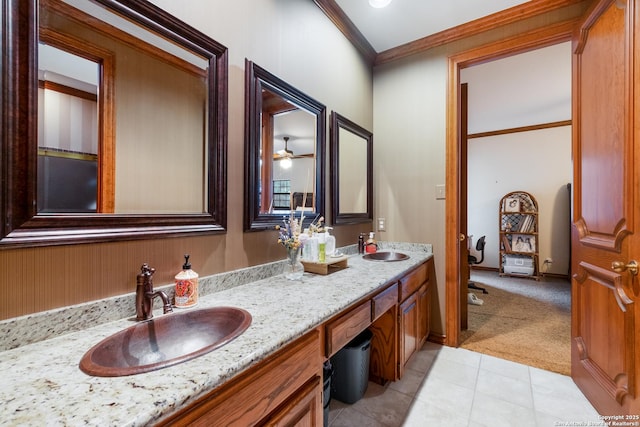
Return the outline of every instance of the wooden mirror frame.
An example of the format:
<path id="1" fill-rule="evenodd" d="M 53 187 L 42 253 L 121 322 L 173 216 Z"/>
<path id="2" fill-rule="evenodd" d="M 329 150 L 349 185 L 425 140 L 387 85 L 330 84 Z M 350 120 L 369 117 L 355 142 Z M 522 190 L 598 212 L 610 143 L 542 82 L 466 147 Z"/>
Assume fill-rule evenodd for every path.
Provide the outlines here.
<path id="1" fill-rule="evenodd" d="M 157 238 L 190 235 L 194 233 L 222 233 L 226 231 L 226 166 L 228 90 L 228 57 L 227 48 L 145 0 L 94 0 L 99 4 L 205 58 L 208 62 L 208 82 L 207 151 L 208 173 L 206 178 L 208 193 L 204 213 L 182 214 L 38 214 L 36 209 L 37 189 L 37 144 L 31 142 L 37 141 L 37 104 L 38 74 L 37 70 L 38 22 L 38 0 L 4 0 L 2 86 L 2 117 L 3 133 L 0 142 L 0 248 L 11 248 L 21 246 L 45 246 L 67 244 Z"/>
<path id="2" fill-rule="evenodd" d="M 336 112 L 332 110 L 330 120 L 330 146 L 331 166 L 330 183 L 331 187 L 332 221 L 334 225 L 365 223 L 373 221 L 373 134 L 357 124 Z M 339 203 L 340 193 L 339 160 L 339 144 L 340 146 L 339 133 L 340 129 L 346 130 L 364 139 L 367 144 L 366 174 L 367 198 L 366 212 L 341 212 Z"/>
<path id="3" fill-rule="evenodd" d="M 270 214 L 260 213 L 258 189 L 260 181 L 259 170 L 261 135 L 262 90 L 265 88 L 316 117 L 316 154 L 314 194 L 315 198 L 315 211 L 311 213 L 305 212 L 304 224 L 308 225 L 317 215 L 324 216 L 325 172 L 324 168 L 325 148 L 326 110 L 325 106 L 249 60 L 245 60 L 245 189 L 245 204 L 244 227 L 245 231 L 257 231 L 272 228 L 282 223 L 283 214 Z"/>

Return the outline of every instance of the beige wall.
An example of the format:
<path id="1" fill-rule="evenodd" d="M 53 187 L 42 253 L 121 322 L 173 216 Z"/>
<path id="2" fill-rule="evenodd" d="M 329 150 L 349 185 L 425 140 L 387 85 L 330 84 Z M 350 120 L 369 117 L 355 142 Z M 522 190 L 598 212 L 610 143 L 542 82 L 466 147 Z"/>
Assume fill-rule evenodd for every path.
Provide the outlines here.
<path id="1" fill-rule="evenodd" d="M 386 217 L 386 232 L 380 233 L 380 239 L 429 243 L 433 244 L 437 279 L 436 302 L 432 319 L 434 332 L 444 334 L 445 304 L 445 200 L 436 200 L 435 185 L 445 184 L 446 128 L 446 108 L 448 73 L 448 57 L 476 47 L 509 37 L 525 31 L 568 19 L 581 14 L 584 6 L 576 5 L 562 10 L 484 33 L 479 36 L 452 43 L 391 63 L 374 68 L 374 189 L 374 218 Z M 446 197 L 456 197 L 450 194 Z"/>
<path id="2" fill-rule="evenodd" d="M 328 112 L 335 110 L 368 129 L 373 129 L 373 100 L 371 71 L 358 53 L 312 1 L 286 0 L 191 0 L 187 2 L 168 0 L 154 0 L 156 4 L 223 44 L 229 49 L 228 231 L 223 235 L 107 243 L 101 244 L 2 250 L 0 254 L 0 319 L 8 318 L 135 291 L 135 277 L 144 261 L 156 268 L 155 284 L 169 284 L 181 267 L 184 253 L 190 253 L 193 267 L 201 276 L 285 258 L 284 249 L 276 244 L 276 232 L 243 233 L 244 171 L 244 61 L 246 57 L 326 105 Z M 369 231 L 370 225 L 338 227 L 335 231 L 338 246 L 355 243 L 359 231 Z"/>

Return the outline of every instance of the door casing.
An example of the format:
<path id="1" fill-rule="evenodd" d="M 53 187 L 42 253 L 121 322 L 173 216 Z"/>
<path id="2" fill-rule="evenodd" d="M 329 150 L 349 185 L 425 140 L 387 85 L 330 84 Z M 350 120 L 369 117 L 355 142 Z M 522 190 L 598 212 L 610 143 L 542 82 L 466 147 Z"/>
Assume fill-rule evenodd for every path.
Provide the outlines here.
<path id="1" fill-rule="evenodd" d="M 461 271 L 466 259 L 462 259 L 459 245 L 468 243 L 460 241 L 461 225 L 461 215 L 467 215 L 461 209 L 461 167 L 462 161 L 459 140 L 459 125 L 460 69 L 564 42 L 570 41 L 578 18 L 567 21 L 483 46 L 449 57 L 448 62 L 446 163 L 446 194 L 456 195 L 446 199 L 445 206 L 445 261 L 445 345 L 457 347 L 460 339 L 461 317 L 460 301 L 463 296 L 461 290 L 461 281 L 466 280 Z"/>

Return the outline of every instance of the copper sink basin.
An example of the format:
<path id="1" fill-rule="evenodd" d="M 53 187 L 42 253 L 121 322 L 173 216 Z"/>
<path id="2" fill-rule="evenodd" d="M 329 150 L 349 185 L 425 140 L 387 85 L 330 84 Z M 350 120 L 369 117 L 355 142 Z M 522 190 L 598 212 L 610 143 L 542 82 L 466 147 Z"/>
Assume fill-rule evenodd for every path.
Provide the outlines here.
<path id="1" fill-rule="evenodd" d="M 159 316 L 150 320 L 138 323 L 106 338 L 94 346 L 85 354 L 80 362 L 80 369 L 89 375 L 107 377 L 132 375 L 157 370 L 196 358 L 226 344 L 244 332 L 250 326 L 252 319 L 250 313 L 242 309 L 233 307 L 212 307 L 212 308 L 192 310 Z"/>
<path id="2" fill-rule="evenodd" d="M 363 259 L 367 260 L 376 261 L 386 261 L 384 262 L 399 261 L 409 259 L 409 256 L 403 253 L 397 252 L 376 252 L 374 253 L 370 253 L 363 256 Z"/>

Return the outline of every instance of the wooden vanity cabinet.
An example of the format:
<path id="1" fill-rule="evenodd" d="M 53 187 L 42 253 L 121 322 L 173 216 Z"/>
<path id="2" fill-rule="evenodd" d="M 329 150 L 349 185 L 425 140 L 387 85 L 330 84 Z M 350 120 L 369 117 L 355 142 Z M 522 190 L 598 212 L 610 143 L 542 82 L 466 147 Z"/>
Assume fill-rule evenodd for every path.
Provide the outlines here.
<path id="1" fill-rule="evenodd" d="M 323 422 L 322 389 L 322 370 L 323 358 L 321 354 L 320 332 L 318 328 L 280 350 L 256 366 L 242 373 L 237 377 L 217 388 L 195 402 L 182 408 L 167 418 L 160 421 L 157 425 L 200 426 L 262 425 L 277 426 L 321 426 Z"/>
<path id="2" fill-rule="evenodd" d="M 325 353 L 327 358 L 332 356 L 362 331 L 367 328 L 373 333 L 370 350 L 369 380 L 381 384 L 400 379 L 404 373 L 404 367 L 411 357 L 427 340 L 430 330 L 431 302 L 429 280 L 429 274 L 434 262 L 429 260 L 407 273 L 396 282 L 392 282 L 384 287 L 369 300 L 362 302 L 354 308 L 349 310 L 338 318 L 326 323 L 326 346 Z"/>
<path id="3" fill-rule="evenodd" d="M 398 280 L 382 286 L 378 292 L 362 299 L 349 308 L 261 362 L 187 406 L 159 421 L 158 425 L 170 425 L 209 426 L 214 425 L 321 426 L 323 422 L 323 375 L 322 371 L 323 361 L 332 356 L 360 333 L 368 328 L 372 333 L 369 380 L 382 384 L 402 378 L 407 361 L 426 340 L 430 331 L 430 300 L 429 273 L 433 267 L 433 261 L 429 260 L 415 268 Z"/>
<path id="4" fill-rule="evenodd" d="M 376 294 L 343 313 L 337 318 L 327 322 L 325 328 L 326 332 L 325 353 L 327 358 L 331 357 L 364 330 L 368 328 L 372 335 L 370 348 L 369 379 L 377 383 L 381 384 L 398 379 L 397 374 L 397 312 L 399 285 L 396 281 L 381 287 L 380 291 Z"/>
<path id="5" fill-rule="evenodd" d="M 398 315 L 398 334 L 399 338 L 398 349 L 398 379 L 403 376 L 405 366 L 413 354 L 426 342 L 430 329 L 430 308 L 431 304 L 429 280 L 429 273 L 432 266 L 432 260 L 428 260 L 400 279 L 399 283 L 400 287 Z"/>

